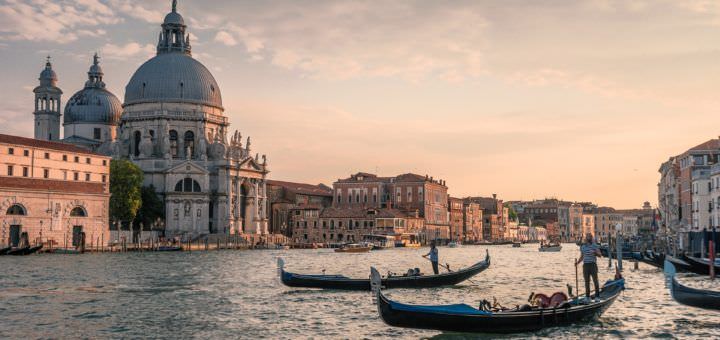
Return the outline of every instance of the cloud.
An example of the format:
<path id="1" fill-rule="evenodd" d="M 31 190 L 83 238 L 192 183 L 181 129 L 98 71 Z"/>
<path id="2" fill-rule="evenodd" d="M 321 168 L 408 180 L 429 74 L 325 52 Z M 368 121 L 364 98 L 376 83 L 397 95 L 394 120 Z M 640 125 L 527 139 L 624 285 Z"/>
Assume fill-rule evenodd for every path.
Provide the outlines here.
<path id="1" fill-rule="evenodd" d="M 165 3 L 162 8 L 146 8 L 147 2 L 143 1 L 129 0 L 109 0 L 110 7 L 127 16 L 150 23 L 160 23 L 169 9 L 169 2 Z"/>
<path id="2" fill-rule="evenodd" d="M 233 46 L 237 45 L 237 42 L 233 36 L 229 33 L 225 31 L 218 31 L 214 39 L 214 41 L 223 43 L 224 45 L 229 46 Z"/>
<path id="3" fill-rule="evenodd" d="M 66 43 L 77 40 L 81 36 L 96 36 L 104 34 L 104 30 L 97 28 L 99 26 L 115 24 L 121 21 L 108 7 L 94 0 L 86 0 L 51 2 L 44 0 L 6 0 L 4 5 L 0 9 L 0 22 L 4 23 L 0 27 L 0 40 L 12 40 L 47 41 L 59 43 Z"/>
<path id="4" fill-rule="evenodd" d="M 136 42 L 131 42 L 124 45 L 117 45 L 109 43 L 104 45 L 101 49 L 103 53 L 103 57 L 110 59 L 120 60 L 124 60 L 131 57 L 146 57 L 151 56 L 156 52 L 156 48 L 153 44 L 142 45 Z"/>

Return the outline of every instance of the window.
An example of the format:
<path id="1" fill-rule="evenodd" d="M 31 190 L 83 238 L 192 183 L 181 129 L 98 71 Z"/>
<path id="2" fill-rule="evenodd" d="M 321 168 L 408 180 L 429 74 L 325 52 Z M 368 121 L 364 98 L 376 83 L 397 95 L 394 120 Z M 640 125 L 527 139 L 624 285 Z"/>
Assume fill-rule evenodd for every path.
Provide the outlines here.
<path id="1" fill-rule="evenodd" d="M 12 165 L 8 165 L 7 174 L 9 176 L 13 176 L 13 167 Z"/>
<path id="2" fill-rule="evenodd" d="M 8 148 L 8 154 L 10 155 L 14 155 L 14 148 Z"/>
<path id="3" fill-rule="evenodd" d="M 74 161 L 75 163 L 79 163 L 79 157 L 78 156 L 74 156 Z"/>
<path id="4" fill-rule="evenodd" d="M 28 177 L 29 173 L 28 167 L 23 167 L 23 174 L 22 172 L 23 177 Z"/>
<path id="5" fill-rule="evenodd" d="M 87 173 L 85 175 L 85 181 L 90 181 L 90 175 L 91 174 Z"/>
<path id="6" fill-rule="evenodd" d="M 102 175 L 102 182 L 105 183 L 106 181 L 106 175 Z"/>
<path id="7" fill-rule="evenodd" d="M 102 163 L 103 166 L 106 166 L 107 164 L 107 160 L 103 160 Z"/>
<path id="8" fill-rule="evenodd" d="M 84 209 L 83 208 L 78 206 L 78 207 L 73 208 L 70 213 L 70 216 L 73 217 L 86 217 L 87 215 Z"/>
<path id="9" fill-rule="evenodd" d="M 63 171 L 63 180 L 67 180 L 68 179 L 67 176 L 67 171 Z"/>
<path id="10" fill-rule="evenodd" d="M 78 181 L 79 179 L 79 174 L 78 172 L 74 172 L 73 176 L 74 180 L 74 181 Z"/>
<path id="11" fill-rule="evenodd" d="M 49 169 L 44 169 L 43 172 L 43 177 L 47 179 L 48 177 L 49 179 Z"/>
<path id="12" fill-rule="evenodd" d="M 6 212 L 6 215 L 26 215 L 26 213 L 25 208 L 18 204 L 13 204 L 15 205 L 10 206 Z"/>
<path id="13" fill-rule="evenodd" d="M 177 157 L 178 155 L 178 135 L 177 131 L 173 130 L 170 130 L 169 133 L 170 148 L 170 152 L 172 157 Z"/>
<path id="14" fill-rule="evenodd" d="M 29 150 L 23 150 L 23 155 L 26 157 L 30 156 L 29 155 Z"/>
<path id="15" fill-rule="evenodd" d="M 50 159 L 50 154 L 46 152 L 45 154 L 44 152 L 44 158 L 46 159 Z"/>
<path id="16" fill-rule="evenodd" d="M 135 157 L 138 157 L 140 154 L 139 145 L 141 141 L 141 133 L 140 131 L 136 131 L 134 132 L 133 141 L 133 153 Z"/>
<path id="17" fill-rule="evenodd" d="M 91 158 L 86 158 L 86 164 L 91 164 Z"/>
<path id="18" fill-rule="evenodd" d="M 198 182 L 194 180 L 191 178 L 186 178 L 182 180 L 181 180 L 176 183 L 175 190 L 177 192 L 201 192 L 201 188 Z"/>
<path id="19" fill-rule="evenodd" d="M 93 133 L 94 140 L 95 139 L 100 140 L 101 138 L 101 129 L 99 128 L 94 128 Z"/>
<path id="20" fill-rule="evenodd" d="M 62 158 L 63 161 L 67 161 L 68 160 L 68 156 L 67 155 L 63 155 Z"/>

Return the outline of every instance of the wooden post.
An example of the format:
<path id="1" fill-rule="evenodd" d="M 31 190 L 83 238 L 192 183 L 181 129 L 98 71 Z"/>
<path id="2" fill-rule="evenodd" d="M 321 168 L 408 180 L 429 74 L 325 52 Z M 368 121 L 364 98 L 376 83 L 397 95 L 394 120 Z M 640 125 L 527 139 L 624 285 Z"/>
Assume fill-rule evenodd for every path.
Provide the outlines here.
<path id="1" fill-rule="evenodd" d="M 715 254 L 716 256 L 715 248 L 714 239 L 709 241 L 708 249 L 709 251 L 709 272 L 711 280 L 714 281 L 715 275 Z"/>

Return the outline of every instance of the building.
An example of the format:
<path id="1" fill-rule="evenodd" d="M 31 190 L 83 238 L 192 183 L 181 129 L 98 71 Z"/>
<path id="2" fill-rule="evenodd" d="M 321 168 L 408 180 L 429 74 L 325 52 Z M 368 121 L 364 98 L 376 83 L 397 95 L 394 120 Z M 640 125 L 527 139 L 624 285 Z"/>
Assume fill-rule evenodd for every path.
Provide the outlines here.
<path id="1" fill-rule="evenodd" d="M 692 201 L 692 223 L 689 229 L 690 232 L 696 232 L 704 230 L 709 230 L 713 225 L 712 217 L 714 206 L 712 202 L 711 191 L 710 168 L 701 168 L 693 171 L 691 175 Z"/>
<path id="2" fill-rule="evenodd" d="M 360 172 L 344 179 L 338 179 L 333 185 L 333 207 L 342 209 L 355 208 L 395 209 L 409 215 L 416 213 L 424 219 L 421 238 L 425 240 L 438 239 L 450 239 L 450 221 L 449 217 L 447 187 L 444 181 L 425 176 L 409 173 L 391 177 L 380 177 L 374 174 Z"/>
<path id="3" fill-rule="evenodd" d="M 615 236 L 615 226 L 618 224 L 623 222 L 623 214 L 610 207 L 599 207 L 594 215 L 595 233 L 595 237 L 602 242 L 608 242 L 609 238 Z"/>
<path id="4" fill-rule="evenodd" d="M 332 188 L 322 184 L 315 185 L 283 181 L 271 180 L 267 180 L 267 190 L 270 213 L 269 218 L 269 232 L 273 234 L 282 234 L 288 236 L 293 236 L 292 228 L 294 224 L 292 211 L 304 211 L 319 210 L 331 206 L 332 202 Z"/>
<path id="5" fill-rule="evenodd" d="M 465 240 L 464 214 L 464 209 L 463 200 L 458 198 L 452 197 L 448 197 L 448 202 L 450 230 L 450 239 L 455 240 Z"/>
<path id="6" fill-rule="evenodd" d="M 483 211 L 478 203 L 471 202 L 466 199 L 463 202 L 463 228 L 464 242 L 477 242 L 483 240 Z"/>
<path id="7" fill-rule="evenodd" d="M 496 194 L 493 194 L 493 197 L 469 197 L 465 199 L 466 203 L 477 203 L 482 211 L 483 220 L 482 222 L 483 240 L 488 241 L 499 241 L 504 239 L 505 231 L 505 214 L 507 210 L 503 205 L 503 201 L 497 198 Z"/>
<path id="8" fill-rule="evenodd" d="M 119 159 L 128 159 L 140 167 L 144 174 L 144 186 L 153 186 L 165 204 L 165 236 L 242 233 L 255 234 L 268 234 L 268 212 L 266 180 L 269 169 L 266 157 L 252 152 L 250 138 L 243 142 L 240 132 L 229 132 L 229 121 L 224 111 L 220 88 L 212 74 L 205 66 L 192 57 L 192 48 L 184 19 L 173 2 L 172 10 L 164 18 L 157 43 L 156 54 L 137 69 L 126 86 L 123 104 L 105 88 L 104 75 L 97 56 L 93 59 L 84 88 L 73 95 L 65 106 L 64 117 L 64 142 Z M 58 78 L 49 60 L 40 76 L 40 85 L 35 90 L 35 136 L 41 139 L 58 140 L 62 91 L 57 86 Z"/>
<path id="9" fill-rule="evenodd" d="M 62 143 L 0 134 L 0 219 L 2 223 L 0 227 L 0 244 L 19 245 L 22 234 L 26 233 L 31 244 L 42 243 L 54 247 L 67 247 L 78 246 L 82 241 L 81 236 L 84 232 L 86 246 L 106 245 L 110 239 L 108 224 L 109 218 L 109 176 L 110 158 L 90 152 L 85 149 Z"/>
<path id="10" fill-rule="evenodd" d="M 595 218 L 594 214 L 588 213 L 583 213 L 582 216 L 582 235 L 585 235 L 590 234 L 595 236 L 596 235 L 595 224 Z"/>

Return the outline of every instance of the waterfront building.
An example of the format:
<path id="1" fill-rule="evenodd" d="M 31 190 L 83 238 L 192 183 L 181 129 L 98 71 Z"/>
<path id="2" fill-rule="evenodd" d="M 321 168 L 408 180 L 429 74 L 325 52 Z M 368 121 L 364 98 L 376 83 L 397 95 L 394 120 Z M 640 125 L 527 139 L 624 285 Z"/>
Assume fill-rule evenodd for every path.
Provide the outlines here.
<path id="1" fill-rule="evenodd" d="M 219 86 L 211 72 L 193 57 L 187 25 L 173 2 L 172 9 L 164 18 L 156 47 L 156 55 L 139 67 L 132 76 L 125 89 L 125 96 L 122 105 L 116 97 L 106 89 L 98 56 L 94 57 L 84 88 L 73 95 L 65 106 L 64 117 L 64 142 L 119 159 L 128 159 L 140 167 L 144 174 L 144 186 L 153 185 L 165 205 L 165 235 L 193 237 L 198 235 L 239 233 L 268 234 L 268 211 L 266 181 L 269 170 L 266 157 L 257 153 L 253 155 L 249 136 L 244 142 L 239 132 L 231 133 Z M 49 60 L 40 76 L 40 85 L 35 90 L 35 136 L 40 139 L 60 140 L 59 125 L 62 92 L 57 86 L 58 78 Z"/>
<path id="2" fill-rule="evenodd" d="M 292 227 L 296 224 L 294 212 L 304 216 L 305 212 L 314 210 L 317 211 L 332 205 L 332 188 L 322 184 L 315 185 L 302 183 L 272 180 L 267 180 L 268 202 L 270 211 L 269 220 L 269 232 L 272 234 L 282 234 L 289 237 L 293 235 Z"/>
<path id="3" fill-rule="evenodd" d="M 693 232 L 697 232 L 703 230 L 707 230 L 713 226 L 712 217 L 714 207 L 712 203 L 711 191 L 710 168 L 700 168 L 692 171 L 691 176 L 692 200 L 692 223 L 688 231 Z"/>
<path id="4" fill-rule="evenodd" d="M 595 225 L 594 223 L 595 219 L 594 214 L 590 213 L 583 213 L 582 216 L 582 232 L 581 237 L 583 237 L 589 233 L 589 234 L 596 235 Z"/>
<path id="5" fill-rule="evenodd" d="M 338 179 L 333 185 L 333 207 L 342 209 L 351 208 L 395 209 L 412 216 L 416 211 L 424 220 L 421 238 L 425 240 L 438 239 L 450 239 L 450 220 L 448 212 L 448 189 L 445 182 L 426 175 L 425 176 L 409 173 L 391 177 L 381 177 L 370 173 L 360 172 L 343 179 Z"/>
<path id="6" fill-rule="evenodd" d="M 108 225 L 109 217 L 109 176 L 110 158 L 69 144 L 0 134 L 0 240 L 0 244 L 9 244 L 18 246 L 22 233 L 27 233 L 30 243 L 42 243 L 56 247 L 67 247 L 78 246 L 84 232 L 86 245 L 94 245 L 107 244 L 110 238 Z"/>
<path id="7" fill-rule="evenodd" d="M 543 242 L 548 240 L 548 238 L 547 229 L 543 227 L 530 226 L 529 228 L 528 226 L 528 241 L 535 242 L 535 241 L 539 242 Z"/>
<path id="8" fill-rule="evenodd" d="M 711 222 L 710 227 L 715 228 L 720 227 L 720 162 L 719 162 L 711 166 L 710 173 L 710 204 L 713 206 L 711 214 Z"/>
<path id="9" fill-rule="evenodd" d="M 659 169 L 661 176 L 658 186 L 658 209 L 660 217 L 660 230 L 658 237 L 662 239 L 666 239 L 670 237 L 675 237 L 681 229 L 681 210 L 679 196 L 681 184 L 680 183 L 680 172 L 679 163 L 676 157 L 670 157 L 668 161 L 662 163 Z"/>
<path id="10" fill-rule="evenodd" d="M 504 239 L 505 229 L 505 214 L 508 210 L 503 207 L 503 201 L 497 198 L 496 193 L 491 197 L 469 197 L 465 199 L 466 203 L 477 203 L 482 211 L 483 220 L 482 224 L 483 240 L 490 241 L 499 241 Z"/>
<path id="11" fill-rule="evenodd" d="M 518 225 L 517 228 L 517 240 L 521 241 L 522 242 L 527 242 L 531 240 L 529 228 L 527 225 Z"/>
<path id="12" fill-rule="evenodd" d="M 619 223 L 623 223 L 623 214 L 618 212 L 614 208 L 606 207 L 599 207 L 594 215 L 595 235 L 601 242 L 608 242 L 609 238 L 615 236 L 615 226 Z"/>
<path id="13" fill-rule="evenodd" d="M 478 203 L 471 202 L 466 199 L 463 202 L 463 227 L 464 241 L 468 241 L 475 242 L 483 240 L 483 211 Z"/>
<path id="14" fill-rule="evenodd" d="M 463 211 L 463 200 L 458 198 L 452 197 L 448 197 L 448 209 L 450 228 L 450 235 L 452 240 L 463 240 L 465 239 Z"/>

